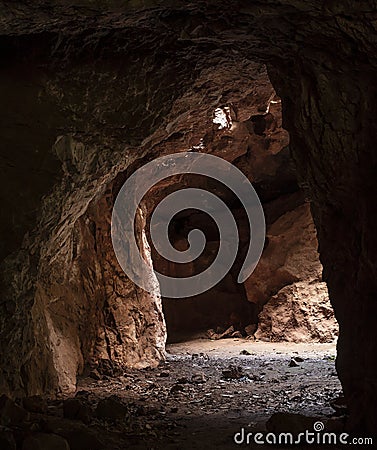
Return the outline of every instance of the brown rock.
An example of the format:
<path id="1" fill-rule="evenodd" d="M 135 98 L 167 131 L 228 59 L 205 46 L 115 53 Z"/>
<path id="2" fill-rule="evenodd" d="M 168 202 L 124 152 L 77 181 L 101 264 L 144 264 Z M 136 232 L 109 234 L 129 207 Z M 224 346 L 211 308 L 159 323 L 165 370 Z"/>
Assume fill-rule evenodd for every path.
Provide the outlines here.
<path id="1" fill-rule="evenodd" d="M 166 378 L 170 376 L 170 373 L 168 371 L 164 371 L 159 373 L 159 377 Z"/>
<path id="2" fill-rule="evenodd" d="M 249 324 L 251 325 L 247 325 L 244 329 L 246 333 L 247 336 L 253 336 L 257 329 L 258 325 L 256 324 Z"/>
<path id="3" fill-rule="evenodd" d="M 255 335 L 257 339 L 274 342 L 284 341 L 293 342 L 332 342 L 336 339 L 338 332 L 338 325 L 334 317 L 333 310 L 329 302 L 326 284 L 322 282 L 306 283 L 308 282 L 298 282 L 281 289 L 277 295 L 273 296 L 263 309 L 259 316 L 260 321 L 258 329 Z"/>
<path id="4" fill-rule="evenodd" d="M 63 406 L 63 413 L 65 418 L 72 419 L 80 420 L 87 424 L 90 423 L 93 412 L 89 405 L 85 404 L 80 398 L 72 398 L 64 401 Z"/>
<path id="5" fill-rule="evenodd" d="M 77 418 L 82 405 L 81 401 L 79 399 L 71 398 L 73 399 L 68 399 L 64 401 L 63 406 L 63 413 L 65 418 L 73 419 Z"/>
<path id="6" fill-rule="evenodd" d="M 197 384 L 201 384 L 206 382 L 206 378 L 204 374 L 202 373 L 196 373 L 191 376 L 191 382 Z"/>
<path id="7" fill-rule="evenodd" d="M 236 332 L 232 333 L 231 337 L 234 338 L 241 338 L 243 337 L 240 331 L 234 331 Z"/>
<path id="8" fill-rule="evenodd" d="M 43 431 L 46 433 L 56 434 L 64 438 L 68 443 L 71 450 L 81 450 L 85 448 L 92 450 L 103 450 L 105 446 L 98 435 L 98 432 L 91 429 L 79 421 L 74 421 L 51 416 L 44 419 L 43 423 Z"/>
<path id="9" fill-rule="evenodd" d="M 102 377 L 97 369 L 94 369 L 90 372 L 89 377 L 95 380 L 101 380 L 102 378 Z"/>
<path id="10" fill-rule="evenodd" d="M 222 371 L 222 377 L 225 379 L 239 379 L 243 377 L 244 375 L 243 369 L 240 367 L 238 367 L 230 365 L 228 368 Z"/>
<path id="11" fill-rule="evenodd" d="M 245 283 L 248 300 L 261 306 L 284 287 L 298 281 L 310 283 L 314 281 L 321 281 L 322 268 L 317 250 L 318 244 L 314 225 L 310 210 L 310 205 L 306 203 L 290 211 L 285 212 L 267 227 L 267 245 L 257 267 L 250 278 Z"/>
<path id="12" fill-rule="evenodd" d="M 100 400 L 96 409 L 96 413 L 97 417 L 102 419 L 121 420 L 126 418 L 129 414 L 129 410 L 127 406 L 120 400 L 113 396 Z"/>
<path id="13" fill-rule="evenodd" d="M 206 335 L 207 335 L 209 339 L 216 340 L 218 339 L 219 333 L 218 333 L 213 329 L 209 329 L 206 331 Z"/>

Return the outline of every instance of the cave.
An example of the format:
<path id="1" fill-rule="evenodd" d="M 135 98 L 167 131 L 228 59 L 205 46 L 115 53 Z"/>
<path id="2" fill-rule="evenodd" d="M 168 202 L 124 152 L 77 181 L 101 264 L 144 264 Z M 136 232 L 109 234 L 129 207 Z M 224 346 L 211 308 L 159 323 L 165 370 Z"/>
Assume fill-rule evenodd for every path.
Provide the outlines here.
<path id="1" fill-rule="evenodd" d="M 0 342 L 0 447 L 6 449 L 231 448 L 238 444 L 240 426 L 250 431 L 295 432 L 320 428 L 356 438 L 358 443 L 371 444 L 377 427 L 377 379 L 374 355 L 376 344 L 376 185 L 375 126 L 376 100 L 376 5 L 371 0 L 305 2 L 301 0 L 226 3 L 209 0 L 195 2 L 59 0 L 21 1 L 1 3 L 1 153 Z M 198 295 L 176 298 L 164 294 L 162 274 L 189 278 L 212 262 L 222 241 L 212 220 L 189 206 L 173 217 L 168 233 L 174 249 L 185 254 L 189 232 L 202 228 L 206 244 L 203 258 L 188 266 L 172 265 L 152 246 L 153 210 L 167 196 L 186 189 L 193 184 L 214 193 L 236 218 L 240 245 L 228 273 L 212 288 Z M 266 235 L 261 256 L 250 277 L 238 282 L 251 233 L 243 207 L 228 188 L 201 175 L 173 175 L 152 186 L 136 205 L 137 192 L 128 198 L 121 189 L 138 172 L 145 183 L 157 177 L 154 162 L 185 154 L 216 156 L 244 174 L 255 190 L 264 213 Z M 114 211 L 119 197 L 135 212 L 128 230 Z M 194 350 L 192 337 L 201 332 L 202 349 Z M 128 247 L 118 256 L 119 229 Z M 137 282 L 140 260 L 146 285 Z"/>

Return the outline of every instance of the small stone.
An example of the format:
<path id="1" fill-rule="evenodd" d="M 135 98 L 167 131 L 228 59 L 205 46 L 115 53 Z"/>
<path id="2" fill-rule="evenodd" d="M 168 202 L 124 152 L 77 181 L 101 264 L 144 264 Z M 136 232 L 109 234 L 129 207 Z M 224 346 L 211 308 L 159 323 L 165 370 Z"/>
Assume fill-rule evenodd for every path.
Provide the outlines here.
<path id="1" fill-rule="evenodd" d="M 101 400 L 98 404 L 96 410 L 96 414 L 98 418 L 107 419 L 117 420 L 118 419 L 122 419 L 128 416 L 129 411 L 127 406 L 120 400 L 113 396 Z"/>
<path id="2" fill-rule="evenodd" d="M 296 356 L 292 358 L 294 359 L 294 360 L 299 363 L 302 362 L 304 362 L 304 359 L 302 357 Z"/>
<path id="3" fill-rule="evenodd" d="M 79 398 L 83 398 L 87 399 L 89 397 L 90 393 L 90 392 L 85 390 L 82 390 L 78 391 L 75 395 L 75 397 Z"/>
<path id="4" fill-rule="evenodd" d="M 222 371 L 222 374 L 223 378 L 228 379 L 241 379 L 244 375 L 242 368 L 230 365 L 227 369 Z"/>
<path id="5" fill-rule="evenodd" d="M 289 364 L 289 367 L 297 367 L 300 365 L 295 361 L 296 360 L 292 358 Z"/>
<path id="6" fill-rule="evenodd" d="M 193 374 L 191 378 L 191 382 L 194 383 L 198 384 L 205 383 L 206 381 L 205 375 L 202 373 L 195 373 L 197 374 Z"/>
<path id="7" fill-rule="evenodd" d="M 180 377 L 177 381 L 177 383 L 181 384 L 185 384 L 189 383 L 189 379 L 186 377 Z"/>
<path id="8" fill-rule="evenodd" d="M 160 377 L 169 377 L 170 375 L 171 374 L 167 371 L 164 371 L 160 373 L 159 376 Z"/>
<path id="9" fill-rule="evenodd" d="M 85 424 L 89 424 L 92 421 L 93 411 L 91 407 L 85 404 L 83 404 L 79 411 L 78 418 L 80 420 Z"/>
<path id="10" fill-rule="evenodd" d="M 184 388 L 181 384 L 176 384 L 172 386 L 170 390 L 170 393 L 173 394 L 180 392 L 181 392 L 185 389 Z"/>
<path id="11" fill-rule="evenodd" d="M 65 418 L 72 419 L 77 419 L 81 405 L 81 403 L 79 399 L 75 398 L 71 398 L 64 401 L 63 406 L 63 415 Z"/>
<path id="12" fill-rule="evenodd" d="M 248 351 L 244 349 L 244 351 L 243 349 L 240 353 L 240 355 L 250 355 L 252 354 Z"/>
<path id="13" fill-rule="evenodd" d="M 53 434 L 36 433 L 38 434 L 27 437 L 23 442 L 22 446 L 22 450 L 70 450 L 70 447 L 68 443 L 63 437 Z"/>

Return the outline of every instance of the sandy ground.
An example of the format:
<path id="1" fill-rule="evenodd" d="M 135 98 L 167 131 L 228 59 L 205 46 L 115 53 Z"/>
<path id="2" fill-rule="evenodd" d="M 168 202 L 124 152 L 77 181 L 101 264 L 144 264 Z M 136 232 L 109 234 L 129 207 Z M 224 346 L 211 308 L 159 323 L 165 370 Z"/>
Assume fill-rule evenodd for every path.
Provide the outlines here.
<path id="1" fill-rule="evenodd" d="M 335 357 L 336 353 L 336 342 L 327 344 L 307 343 L 297 343 L 281 342 L 275 343 L 256 341 L 244 339 L 223 339 L 215 341 L 198 337 L 199 338 L 167 345 L 167 353 L 173 355 L 182 356 L 199 352 L 203 352 L 211 357 L 222 358 L 239 357 L 241 350 L 245 349 L 250 352 L 253 356 L 264 356 L 268 358 L 281 355 L 290 356 L 297 356 L 298 353 L 307 357 Z"/>
<path id="2" fill-rule="evenodd" d="M 250 430 L 264 430 L 266 421 L 274 412 L 294 412 L 325 419 L 334 413 L 328 402 L 341 394 L 341 387 L 335 372 L 334 360 L 336 351 L 335 344 L 298 344 L 254 342 L 242 339 L 227 339 L 216 341 L 197 339 L 190 341 L 167 345 L 167 361 L 154 369 L 129 371 L 117 379 L 83 380 L 80 388 L 89 391 L 93 402 L 105 396 L 114 395 L 130 405 L 130 418 L 127 426 L 109 425 L 109 430 L 121 436 L 123 444 L 114 444 L 112 448 L 159 449 L 234 449 L 238 447 L 232 439 L 242 426 Z M 297 366 L 291 367 L 290 363 L 293 357 L 298 358 Z M 233 373 L 237 378 L 227 378 Z M 251 353 L 242 356 L 241 351 Z"/>

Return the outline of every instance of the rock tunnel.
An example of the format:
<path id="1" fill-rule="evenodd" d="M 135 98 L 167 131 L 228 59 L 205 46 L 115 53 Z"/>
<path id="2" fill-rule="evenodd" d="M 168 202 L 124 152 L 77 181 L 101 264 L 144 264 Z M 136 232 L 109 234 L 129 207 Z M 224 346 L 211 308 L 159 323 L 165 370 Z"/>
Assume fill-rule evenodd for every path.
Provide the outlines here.
<path id="1" fill-rule="evenodd" d="M 271 310 L 262 307 L 272 295 L 276 307 L 301 295 L 330 299 L 339 327 L 336 367 L 349 411 L 347 430 L 372 435 L 376 429 L 377 374 L 375 369 L 376 337 L 376 183 L 375 128 L 376 102 L 376 5 L 371 0 L 316 2 L 292 1 L 236 2 L 231 6 L 223 1 L 174 2 L 60 1 L 1 3 L 1 98 L 2 174 L 0 344 L 0 391 L 13 399 L 38 395 L 53 396 L 75 392 L 77 379 L 95 362 L 105 360 L 137 370 L 157 366 L 165 357 L 166 329 L 192 331 L 231 325 L 227 320 L 234 311 L 246 319 L 242 327 L 260 322 L 257 334 L 271 337 Z M 240 168 L 254 184 L 265 210 L 267 229 L 266 249 L 252 277 L 239 287 L 231 274 L 206 297 L 179 302 L 146 292 L 132 283 L 117 264 L 112 248 L 110 233 L 111 213 L 118 190 L 132 173 L 154 158 L 192 149 L 218 155 Z M 170 269 L 149 246 L 147 232 L 148 214 L 158 199 L 186 182 L 183 178 L 158 185 L 140 205 L 134 226 L 141 253 L 151 268 Z M 172 234 L 178 248 L 185 231 L 205 222 L 208 235 L 216 234 L 199 213 L 178 216 Z M 224 308 L 205 304 L 212 295 Z M 227 112 L 224 125 L 215 120 L 219 112 Z M 223 192 L 236 215 L 238 205 Z M 320 341 L 326 328 L 313 330 Z"/>

